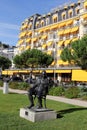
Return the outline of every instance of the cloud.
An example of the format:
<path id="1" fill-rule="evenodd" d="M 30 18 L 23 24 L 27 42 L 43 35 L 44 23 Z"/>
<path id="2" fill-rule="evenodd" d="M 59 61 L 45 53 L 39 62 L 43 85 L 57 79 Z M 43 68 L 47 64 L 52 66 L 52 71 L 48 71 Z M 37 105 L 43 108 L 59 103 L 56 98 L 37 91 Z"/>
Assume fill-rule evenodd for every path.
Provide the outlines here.
<path id="1" fill-rule="evenodd" d="M 3 32 L 5 33 L 0 33 L 0 36 L 4 37 L 13 38 L 17 38 L 19 36 L 14 34 L 10 34 Z"/>
<path id="2" fill-rule="evenodd" d="M 20 26 L 14 24 L 4 23 L 0 23 L 0 28 L 11 29 L 15 30 L 19 30 Z"/>

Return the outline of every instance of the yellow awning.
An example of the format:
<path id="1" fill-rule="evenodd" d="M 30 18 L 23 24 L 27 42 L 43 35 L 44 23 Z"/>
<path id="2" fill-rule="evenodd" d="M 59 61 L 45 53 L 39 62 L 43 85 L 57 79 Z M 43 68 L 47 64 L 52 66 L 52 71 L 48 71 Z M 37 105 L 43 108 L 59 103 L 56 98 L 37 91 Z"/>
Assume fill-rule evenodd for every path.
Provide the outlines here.
<path id="1" fill-rule="evenodd" d="M 80 38 L 76 38 L 72 39 L 72 41 L 73 42 L 79 39 Z"/>
<path id="2" fill-rule="evenodd" d="M 50 29 L 50 27 L 48 27 L 43 30 L 45 31 L 49 31 Z"/>
<path id="3" fill-rule="evenodd" d="M 59 56 L 61 54 L 62 50 L 59 50 L 57 52 Z"/>
<path id="4" fill-rule="evenodd" d="M 70 43 L 71 39 L 69 39 L 65 41 L 64 44 L 64 45 L 68 45 Z"/>
<path id="5" fill-rule="evenodd" d="M 56 65 L 55 64 L 55 61 L 53 61 L 51 65 L 52 66 Z"/>
<path id="6" fill-rule="evenodd" d="M 59 30 L 58 35 L 63 35 L 64 34 L 64 30 L 60 31 Z"/>
<path id="7" fill-rule="evenodd" d="M 26 24 L 22 26 L 22 29 L 27 28 L 29 26 Z"/>
<path id="8" fill-rule="evenodd" d="M 71 33 L 75 32 L 79 30 L 79 27 L 75 27 L 71 29 Z"/>
<path id="9" fill-rule="evenodd" d="M 32 34 L 31 30 L 30 32 L 27 33 L 28 36 Z"/>
<path id="10" fill-rule="evenodd" d="M 87 5 L 87 1 L 85 2 L 84 3 L 84 7 L 86 7 Z"/>
<path id="11" fill-rule="evenodd" d="M 46 39 L 47 37 L 47 35 L 44 35 L 43 34 L 42 39 Z"/>
<path id="12" fill-rule="evenodd" d="M 73 20 L 69 20 L 71 21 L 67 21 L 66 24 L 66 25 L 70 25 L 73 24 Z"/>
<path id="13" fill-rule="evenodd" d="M 45 30 L 42 29 L 38 31 L 40 32 L 38 33 L 41 33 Z"/>
<path id="14" fill-rule="evenodd" d="M 46 70 L 46 73 L 53 73 L 53 70 Z"/>
<path id="15" fill-rule="evenodd" d="M 21 32 L 19 36 L 19 38 L 24 37 L 26 34 L 26 32 Z"/>
<path id="16" fill-rule="evenodd" d="M 47 51 L 47 54 L 51 55 L 52 53 L 52 51 Z"/>
<path id="17" fill-rule="evenodd" d="M 29 38 L 27 40 L 26 38 L 26 43 L 28 43 L 32 40 Z"/>
<path id="18" fill-rule="evenodd" d="M 87 14 L 85 14 L 81 17 L 84 19 L 86 19 L 87 18 Z"/>
<path id="19" fill-rule="evenodd" d="M 51 27 L 51 30 L 54 29 L 58 28 L 58 25 L 55 25 Z"/>
<path id="20" fill-rule="evenodd" d="M 19 48 L 20 51 L 25 49 L 24 48 L 23 46 Z"/>
<path id="21" fill-rule="evenodd" d="M 32 41 L 35 42 L 37 41 L 37 38 L 33 38 Z"/>
<path id="22" fill-rule="evenodd" d="M 60 28 L 66 25 L 65 21 L 64 23 L 60 23 L 59 25 L 59 29 Z"/>
<path id="23" fill-rule="evenodd" d="M 8 71 L 4 70 L 2 71 L 2 75 L 7 75 L 8 73 Z"/>
<path id="24" fill-rule="evenodd" d="M 28 46 L 25 48 L 26 50 L 30 49 L 30 46 Z"/>
<path id="25" fill-rule="evenodd" d="M 70 33 L 71 29 L 66 29 L 64 32 L 64 34 L 66 34 Z"/>
<path id="26" fill-rule="evenodd" d="M 77 81 L 87 81 L 87 71 L 85 70 L 72 70 L 72 80 Z"/>
<path id="27" fill-rule="evenodd" d="M 48 42 L 47 46 L 48 46 L 52 45 L 52 41 Z"/>
<path id="28" fill-rule="evenodd" d="M 68 65 L 70 63 L 66 62 L 62 61 L 63 60 L 58 60 L 57 63 L 58 64 Z"/>
<path id="29" fill-rule="evenodd" d="M 56 73 L 71 73 L 71 70 L 55 70 Z"/>
<path id="30" fill-rule="evenodd" d="M 23 40 L 20 40 L 19 39 L 18 44 L 22 44 L 23 42 Z"/>
<path id="31" fill-rule="evenodd" d="M 41 48 L 45 48 L 44 49 L 48 46 L 45 44 L 41 46 L 43 47 Z"/>
<path id="32" fill-rule="evenodd" d="M 21 29 L 21 30 L 27 28 L 29 26 L 26 24 L 22 26 Z"/>
<path id="33" fill-rule="evenodd" d="M 59 45 L 61 46 L 62 45 L 64 41 L 59 41 L 58 44 Z"/>

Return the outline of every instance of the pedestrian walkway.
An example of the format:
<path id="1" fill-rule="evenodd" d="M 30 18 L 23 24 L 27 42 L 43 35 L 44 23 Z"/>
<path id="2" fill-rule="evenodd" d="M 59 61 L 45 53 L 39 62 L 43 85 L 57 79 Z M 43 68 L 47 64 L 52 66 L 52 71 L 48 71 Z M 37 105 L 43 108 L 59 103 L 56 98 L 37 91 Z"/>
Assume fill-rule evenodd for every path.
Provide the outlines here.
<path id="1" fill-rule="evenodd" d="M 87 107 L 87 101 L 83 101 L 76 99 L 70 99 L 62 97 L 57 96 L 53 96 L 47 95 L 47 99 L 48 99 L 61 102 L 70 104 L 84 107 Z M 27 94 L 27 91 L 23 90 L 11 89 L 9 87 L 9 92 L 21 94 Z M 0 87 L 0 90 L 3 90 L 3 87 Z"/>

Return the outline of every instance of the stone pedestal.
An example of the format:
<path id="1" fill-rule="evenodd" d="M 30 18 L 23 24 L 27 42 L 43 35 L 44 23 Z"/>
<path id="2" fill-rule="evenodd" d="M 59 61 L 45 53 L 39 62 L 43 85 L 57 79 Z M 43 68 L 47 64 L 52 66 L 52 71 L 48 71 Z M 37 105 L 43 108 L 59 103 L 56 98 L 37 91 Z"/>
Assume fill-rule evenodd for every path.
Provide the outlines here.
<path id="1" fill-rule="evenodd" d="M 8 94 L 8 83 L 6 82 L 4 82 L 3 87 L 3 94 Z"/>
<path id="2" fill-rule="evenodd" d="M 43 108 L 41 109 L 31 108 L 33 109 L 24 108 L 20 108 L 20 117 L 21 117 L 33 122 L 47 120 L 52 119 L 56 119 L 57 117 L 57 113 L 55 111 L 48 109 Z"/>

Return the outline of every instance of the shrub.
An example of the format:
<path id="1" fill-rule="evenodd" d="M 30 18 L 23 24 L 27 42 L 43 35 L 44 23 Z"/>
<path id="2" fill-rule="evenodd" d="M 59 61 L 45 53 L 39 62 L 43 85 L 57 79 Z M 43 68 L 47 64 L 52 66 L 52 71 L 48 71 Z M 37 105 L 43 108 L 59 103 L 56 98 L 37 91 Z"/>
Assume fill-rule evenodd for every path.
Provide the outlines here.
<path id="1" fill-rule="evenodd" d="M 0 80 L 0 87 L 3 87 L 3 82 L 4 81 Z"/>
<path id="2" fill-rule="evenodd" d="M 60 86 L 59 87 L 55 87 L 51 88 L 51 90 L 49 92 L 50 95 L 58 96 L 62 96 L 64 93 L 64 88 Z"/>
<path id="3" fill-rule="evenodd" d="M 83 95 L 85 96 L 82 96 L 82 100 L 87 100 L 87 95 Z"/>
<path id="4" fill-rule="evenodd" d="M 65 92 L 65 97 L 70 98 L 77 98 L 80 92 L 80 91 L 78 87 L 72 87 L 68 88 Z"/>
<path id="5" fill-rule="evenodd" d="M 9 87 L 15 89 L 25 90 L 29 88 L 30 87 L 28 83 L 24 82 L 16 82 L 13 81 L 9 82 Z"/>
<path id="6" fill-rule="evenodd" d="M 19 82 L 11 82 L 13 81 L 9 82 L 9 87 L 13 89 L 18 89 L 19 85 Z"/>
<path id="7" fill-rule="evenodd" d="M 55 87 L 54 87 L 50 88 L 50 89 L 48 93 L 49 95 L 53 95 L 53 94 Z"/>
<path id="8" fill-rule="evenodd" d="M 30 87 L 29 84 L 30 83 L 22 82 L 21 82 L 18 87 L 18 88 L 22 90 L 26 90 Z"/>

